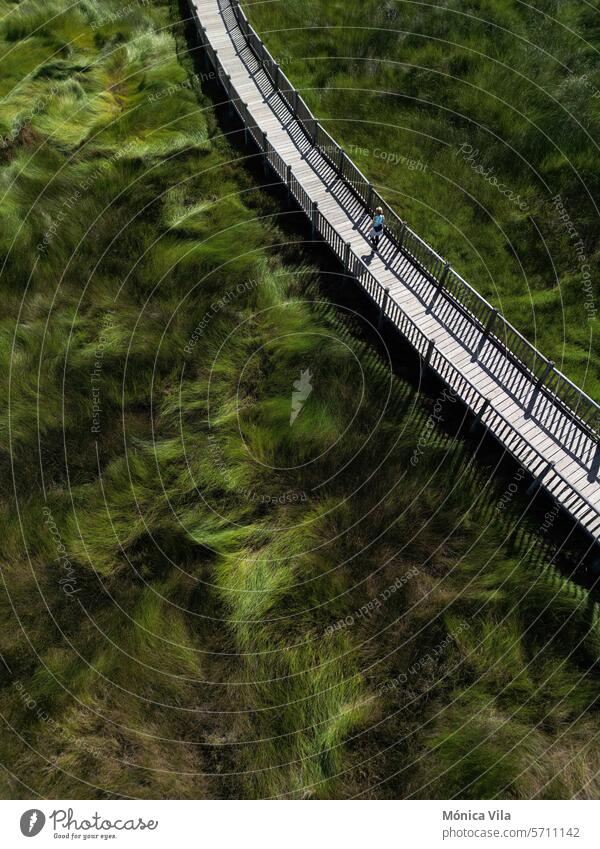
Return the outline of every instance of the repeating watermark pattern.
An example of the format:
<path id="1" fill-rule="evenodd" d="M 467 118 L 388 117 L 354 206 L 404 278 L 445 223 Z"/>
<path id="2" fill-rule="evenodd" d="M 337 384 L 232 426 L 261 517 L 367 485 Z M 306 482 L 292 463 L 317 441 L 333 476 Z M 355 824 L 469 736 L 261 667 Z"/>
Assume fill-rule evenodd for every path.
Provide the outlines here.
<path id="1" fill-rule="evenodd" d="M 191 334 L 184 349 L 185 354 L 192 354 L 194 349 L 198 342 L 203 336 L 207 328 L 215 317 L 238 296 L 255 288 L 259 285 L 259 280 L 252 280 L 245 283 L 238 284 L 236 288 L 228 290 L 219 300 L 212 303 L 200 322 Z"/>
<path id="2" fill-rule="evenodd" d="M 523 466 L 519 466 L 511 482 L 507 487 L 502 495 L 498 500 L 496 504 L 496 510 L 500 512 L 505 510 L 507 506 L 512 500 L 514 496 L 518 491 L 520 481 L 528 475 L 527 471 Z"/>
<path id="3" fill-rule="evenodd" d="M 585 244 L 570 215 L 566 208 L 560 193 L 552 198 L 552 203 L 557 216 L 573 242 L 581 277 L 584 296 L 584 308 L 587 312 L 589 321 L 595 319 L 597 314 L 597 308 L 593 288 L 591 266 L 586 251 Z"/>
<path id="4" fill-rule="evenodd" d="M 43 95 L 36 100 L 33 106 L 26 113 L 22 114 L 15 118 L 9 134 L 0 138 L 0 148 L 4 150 L 11 146 L 14 143 L 21 132 L 33 119 L 37 115 L 43 112 L 51 101 L 58 95 L 61 89 L 61 84 L 53 84 L 47 94 Z"/>
<path id="5" fill-rule="evenodd" d="M 381 160 L 395 166 L 401 166 L 410 171 L 418 171 L 423 173 L 427 172 L 428 164 L 419 159 L 415 159 L 409 156 L 392 151 L 376 147 L 372 152 L 373 158 Z"/>
<path id="6" fill-rule="evenodd" d="M 592 99 L 600 99 L 600 91 L 589 79 L 589 74 L 584 74 L 579 77 L 579 81 L 584 84 L 586 88 L 591 92 Z"/>
<path id="7" fill-rule="evenodd" d="M 334 633 L 338 633 L 348 627 L 354 625 L 357 620 L 370 617 L 373 613 L 381 608 L 384 603 L 402 587 L 419 574 L 419 569 L 414 565 L 403 575 L 398 578 L 394 583 L 378 594 L 378 596 L 357 610 L 327 627 L 324 632 L 324 636 L 328 636 Z"/>
<path id="8" fill-rule="evenodd" d="M 409 682 L 410 678 L 416 675 L 426 667 L 434 662 L 452 645 L 456 643 L 457 637 L 464 631 L 471 627 L 470 623 L 463 619 L 454 631 L 450 632 L 432 649 L 428 652 L 420 656 L 406 671 L 383 683 L 377 688 L 378 696 L 396 689 Z"/>
<path id="9" fill-rule="evenodd" d="M 60 229 L 60 225 L 71 215 L 76 207 L 98 179 L 105 175 L 112 166 L 121 159 L 128 156 L 130 152 L 136 151 L 137 143 L 132 141 L 123 145 L 118 151 L 103 159 L 90 175 L 80 181 L 73 193 L 63 200 L 61 206 L 55 214 L 51 224 L 44 234 L 36 249 L 41 253 L 45 253 Z"/>
<path id="10" fill-rule="evenodd" d="M 309 499 L 306 491 L 296 490 L 289 490 L 283 493 L 260 493 L 253 489 L 238 486 L 231 472 L 230 467 L 223 453 L 217 437 L 213 432 L 208 434 L 208 444 L 212 462 L 215 468 L 219 471 L 230 490 L 236 491 L 245 501 L 263 504 L 278 505 L 305 502 Z"/>
<path id="11" fill-rule="evenodd" d="M 292 394 L 290 419 L 289 423 L 291 427 L 302 410 L 306 401 L 313 391 L 311 370 L 307 369 L 301 371 L 300 378 L 293 383 L 293 390 Z"/>
<path id="12" fill-rule="evenodd" d="M 453 154 L 457 157 L 462 156 L 464 162 L 470 166 L 474 173 L 481 175 L 489 184 L 519 208 L 523 213 L 528 213 L 530 209 L 528 202 L 503 182 L 501 182 L 495 174 L 495 169 L 492 165 L 486 169 L 484 165 L 479 162 L 480 152 L 467 142 L 463 142 Z"/>
<path id="13" fill-rule="evenodd" d="M 437 425 L 444 421 L 444 417 L 442 414 L 444 402 L 456 403 L 457 397 L 456 392 L 450 387 L 446 387 L 443 391 L 441 395 L 435 400 L 433 410 L 429 416 L 420 435 L 410 460 L 411 466 L 416 467 L 432 440 L 433 434 Z"/>
<path id="14" fill-rule="evenodd" d="M 283 68 L 292 64 L 297 61 L 295 57 L 290 54 L 281 54 L 278 56 L 273 56 L 273 60 L 278 67 Z"/>
<path id="15" fill-rule="evenodd" d="M 92 413 L 92 419 L 91 432 L 96 434 L 100 432 L 100 419 L 102 411 L 101 407 L 100 388 L 100 383 L 103 366 L 103 360 L 109 340 L 105 333 L 106 329 L 112 325 L 112 313 L 108 312 L 103 316 L 102 328 L 95 351 L 95 356 L 93 369 L 90 376 Z"/>
<path id="16" fill-rule="evenodd" d="M 90 24 L 91 28 L 95 30 L 103 26 L 120 22 L 123 19 L 133 14 L 141 8 L 145 8 L 152 5 L 152 0 L 134 0 L 136 1 L 112 11 L 98 18 Z"/>
<path id="17" fill-rule="evenodd" d="M 428 167 L 427 163 L 421 160 L 410 157 L 392 150 L 388 150 L 380 147 L 371 148 L 350 144 L 345 149 L 346 153 L 351 157 L 359 157 L 366 158 L 370 157 L 381 160 L 395 166 L 402 166 L 410 171 L 418 171 L 425 173 Z M 323 145 L 320 149 L 330 157 L 335 158 L 338 154 L 339 150 L 337 146 L 329 145 Z"/>
<path id="18" fill-rule="evenodd" d="M 161 154 L 172 154 L 186 152 L 191 150 L 196 146 L 201 147 L 207 150 L 210 143 L 206 131 L 194 131 L 189 133 L 185 132 L 175 132 L 169 135 L 167 140 L 162 139 L 154 141 L 151 133 L 146 137 L 145 143 L 148 147 L 148 152 L 153 156 L 158 156 Z M 145 142 L 141 142 L 137 150 L 140 155 Z"/>
<path id="19" fill-rule="evenodd" d="M 540 533 L 546 534 L 550 531 L 554 524 L 556 519 L 560 512 L 560 503 L 554 499 L 553 502 L 553 508 L 544 514 L 544 520 L 540 526 Z"/>
<path id="20" fill-rule="evenodd" d="M 49 508 L 45 507 L 42 512 L 46 518 L 44 522 L 49 532 L 53 538 L 57 556 L 57 561 L 66 574 L 59 579 L 59 583 L 64 593 L 68 596 L 73 596 L 81 590 L 77 586 L 77 575 L 68 555 L 67 550 L 62 540 L 61 534 Z"/>
<path id="21" fill-rule="evenodd" d="M 220 473 L 226 482 L 229 489 L 236 489 L 234 479 L 220 445 L 217 436 L 212 432 L 208 434 L 208 445 L 213 465 Z"/>
<path id="22" fill-rule="evenodd" d="M 185 80 L 153 93 L 148 96 L 148 102 L 154 102 L 166 99 L 176 94 L 183 89 L 187 88 L 192 89 L 196 83 L 200 83 L 219 79 L 224 75 L 220 67 L 218 72 L 212 70 L 208 72 L 197 73 L 190 76 Z"/>
<path id="23" fill-rule="evenodd" d="M 26 688 L 20 680 L 13 681 L 13 686 L 17 692 L 23 706 L 29 711 L 35 714 L 37 719 L 47 725 L 50 730 L 60 739 L 89 754 L 99 757 L 106 758 L 106 752 L 97 747 L 88 745 L 81 737 L 80 735 L 76 736 L 63 725 L 55 720 L 45 709 L 41 707 L 37 701 Z"/>
<path id="24" fill-rule="evenodd" d="M 262 504 L 279 504 L 305 502 L 308 498 L 306 491 L 289 490 L 281 494 L 269 493 L 258 493 L 254 490 L 242 489 L 240 493 L 249 501 L 258 502 Z"/>
<path id="25" fill-rule="evenodd" d="M 529 473 L 521 464 L 516 471 L 511 482 L 506 488 L 503 494 L 498 500 L 496 504 L 496 511 L 503 512 L 513 499 L 519 490 L 520 483 L 523 479 L 527 478 Z M 553 509 L 544 513 L 544 520 L 540 526 L 539 531 L 544 534 L 549 532 L 560 512 L 560 503 L 555 499 L 553 499 Z"/>

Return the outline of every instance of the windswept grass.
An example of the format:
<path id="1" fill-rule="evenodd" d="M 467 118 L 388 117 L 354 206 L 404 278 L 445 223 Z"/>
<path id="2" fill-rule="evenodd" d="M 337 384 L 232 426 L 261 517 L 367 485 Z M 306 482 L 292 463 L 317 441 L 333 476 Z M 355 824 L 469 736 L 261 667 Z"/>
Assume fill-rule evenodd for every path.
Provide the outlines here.
<path id="1" fill-rule="evenodd" d="M 502 511 L 496 509 L 504 487 L 485 454 L 473 462 L 474 442 L 452 437 L 457 404 L 448 396 L 440 400 L 444 430 L 431 418 L 434 403 L 388 369 L 374 352 L 363 321 L 327 304 L 315 260 L 278 221 L 279 203 L 256 188 L 243 151 L 222 137 L 207 96 L 201 94 L 175 4 L 150 3 L 113 22 L 105 18 L 118 3 L 2 3 L 0 46 L 6 67 L 1 118 L 10 137 L 0 166 L 3 262 L 0 341 L 6 379 L 0 421 L 0 548 L 2 557 L 0 710 L 6 724 L 0 745 L 1 793 L 5 797 L 114 798 L 341 797 L 345 796 L 596 796 L 598 615 L 589 595 L 562 577 L 578 553 L 542 534 L 537 512 L 523 518 L 524 491 Z M 290 423 L 294 386 L 307 371 L 311 378 L 296 420 Z M 24 105 L 44 96 L 44 106 L 24 116 Z"/>

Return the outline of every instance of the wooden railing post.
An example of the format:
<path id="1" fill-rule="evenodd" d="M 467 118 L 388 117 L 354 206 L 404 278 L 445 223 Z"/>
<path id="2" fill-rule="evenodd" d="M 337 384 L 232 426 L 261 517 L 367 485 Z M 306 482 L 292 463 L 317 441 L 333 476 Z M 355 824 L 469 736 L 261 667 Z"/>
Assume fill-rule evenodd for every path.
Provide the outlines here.
<path id="1" fill-rule="evenodd" d="M 228 97 L 228 110 L 230 118 L 233 118 L 234 114 L 234 110 L 232 94 L 233 89 L 232 88 L 231 76 L 226 74 L 225 79 L 225 86 Z"/>
<path id="2" fill-rule="evenodd" d="M 490 404 L 490 398 L 485 398 L 482 403 L 469 429 L 469 433 L 473 435 L 476 433 L 479 427 L 482 423 L 482 419 L 484 414 L 488 408 Z"/>
<path id="3" fill-rule="evenodd" d="M 248 124 L 246 118 L 248 114 L 248 104 L 244 102 L 242 104 L 242 118 L 244 125 L 244 141 L 246 146 L 248 146 L 249 139 L 249 135 Z"/>
<path id="4" fill-rule="evenodd" d="M 492 307 L 487 321 L 475 351 L 472 356 L 472 360 L 475 361 L 479 356 L 484 346 L 486 341 L 492 333 L 498 314 L 498 310 Z"/>
<path id="5" fill-rule="evenodd" d="M 429 340 L 429 342 L 425 356 L 424 365 L 429 368 L 431 364 L 431 360 L 435 346 L 435 339 L 433 338 Z"/>
<path id="6" fill-rule="evenodd" d="M 286 171 L 286 180 L 288 200 L 288 204 L 291 205 L 292 201 L 291 181 L 292 179 L 292 166 L 288 164 Z"/>
<path id="7" fill-rule="evenodd" d="M 367 198 L 367 204 L 366 202 L 367 209 L 372 210 L 373 208 L 373 192 L 374 192 L 372 184 L 369 183 L 368 187 Z"/>
<path id="8" fill-rule="evenodd" d="M 403 246 L 404 236 L 407 228 L 407 224 L 403 221 L 398 239 L 399 247 L 402 248 Z"/>
<path id="9" fill-rule="evenodd" d="M 350 242 L 345 243 L 344 252 L 343 265 L 346 272 L 349 272 L 350 268 L 350 256 L 351 246 Z"/>
<path id="10" fill-rule="evenodd" d="M 205 26 L 200 26 L 199 31 L 200 41 L 203 46 L 203 50 L 201 52 L 201 61 L 202 67 L 205 72 L 209 73 L 211 69 L 210 64 L 207 47 L 208 40 Z"/>
<path id="11" fill-rule="evenodd" d="M 554 370 L 556 364 L 552 361 L 548 361 L 544 370 L 541 376 L 538 380 L 536 385 L 536 389 L 542 386 L 545 382 L 550 373 Z"/>
<path id="12" fill-rule="evenodd" d="M 344 150 L 338 145 L 338 155 L 336 169 L 339 175 L 341 175 L 343 170 Z"/>
<path id="13" fill-rule="evenodd" d="M 314 117 L 313 119 L 313 124 L 312 143 L 315 147 L 317 145 L 318 123 L 318 122 Z"/>
<path id="14" fill-rule="evenodd" d="M 377 328 L 379 332 L 382 326 L 385 315 L 386 310 L 389 297 L 389 288 L 385 288 L 384 294 L 380 308 L 378 320 L 378 326 Z"/>
<path id="15" fill-rule="evenodd" d="M 275 90 L 279 90 L 279 83 L 280 67 L 278 63 L 275 64 L 274 84 Z"/>
<path id="16" fill-rule="evenodd" d="M 444 284 L 444 282 L 447 276 L 450 269 L 450 264 L 449 262 L 445 262 L 445 264 L 439 279 L 438 284 L 440 288 L 442 288 Z"/>
<path id="17" fill-rule="evenodd" d="M 265 176 L 267 175 L 268 155 L 268 141 L 267 132 L 263 130 L 263 142 L 262 146 L 263 154 L 263 168 Z"/>
<path id="18" fill-rule="evenodd" d="M 486 338 L 490 336 L 492 332 L 496 322 L 498 315 L 498 310 L 492 307 L 490 313 L 489 317 L 483 332 L 484 337 Z"/>
<path id="19" fill-rule="evenodd" d="M 318 217 L 318 202 L 314 201 L 312 202 L 311 221 L 311 237 L 314 242 L 316 235 L 317 231 Z"/>
<path id="20" fill-rule="evenodd" d="M 295 90 L 294 95 L 294 100 L 293 113 L 296 118 L 297 118 L 298 112 L 298 105 L 299 95 L 298 90 Z"/>
<path id="21" fill-rule="evenodd" d="M 528 488 L 526 494 L 529 497 L 533 495 L 539 488 L 544 478 L 554 467 L 555 463 L 553 462 L 549 462 L 546 466 L 542 471 L 532 482 Z"/>

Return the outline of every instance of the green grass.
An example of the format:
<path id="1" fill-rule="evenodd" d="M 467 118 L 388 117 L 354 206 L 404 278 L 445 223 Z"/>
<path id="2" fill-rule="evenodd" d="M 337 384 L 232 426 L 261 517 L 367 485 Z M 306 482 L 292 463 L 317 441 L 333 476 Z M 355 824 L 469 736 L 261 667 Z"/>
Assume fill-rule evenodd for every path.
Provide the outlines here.
<path id="1" fill-rule="evenodd" d="M 250 19 L 317 116 L 402 217 L 571 378 L 595 399 L 600 400 L 599 289 L 595 273 L 599 260 L 597 199 L 600 179 L 597 164 L 600 114 L 599 33 L 592 9 L 577 2 L 525 4 L 504 0 L 491 4 L 448 2 L 429 4 L 369 0 L 359 3 L 323 0 L 249 0 L 243 4 Z M 571 236 L 560 220 L 552 199 L 559 193 L 574 227 Z"/>
<path id="2" fill-rule="evenodd" d="M 0 352 L 6 376 L 0 419 L 0 554 L 2 566 L 0 711 L 7 725 L 0 741 L 1 796 L 79 798 L 379 797 L 597 797 L 597 672 L 600 632 L 591 596 L 561 576 L 577 552 L 540 531 L 540 514 L 521 515 L 526 500 L 521 490 L 501 513 L 495 508 L 511 479 L 511 469 L 494 476 L 493 460 L 432 423 L 433 402 L 400 377 L 392 377 L 358 319 L 329 305 L 317 258 L 301 245 L 302 233 L 278 217 L 280 202 L 257 189 L 243 151 L 223 137 L 208 96 L 199 90 L 176 4 L 152 3 L 115 22 L 91 27 L 118 3 L 0 6 L 4 128 L 59 80 L 62 88 L 21 124 L 0 165 L 3 267 L 0 282 Z M 308 369 L 313 389 L 290 426 L 292 387 Z M 446 399 L 442 414 L 449 419 L 457 406 Z"/>

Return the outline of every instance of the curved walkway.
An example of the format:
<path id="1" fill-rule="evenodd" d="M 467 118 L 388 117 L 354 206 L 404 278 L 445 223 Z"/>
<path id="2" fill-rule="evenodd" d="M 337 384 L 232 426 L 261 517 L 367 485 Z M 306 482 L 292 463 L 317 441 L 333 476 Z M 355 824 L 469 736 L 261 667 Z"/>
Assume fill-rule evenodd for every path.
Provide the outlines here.
<path id="1" fill-rule="evenodd" d="M 247 22 L 235 0 L 190 0 L 206 53 L 233 104 L 258 147 L 312 223 L 316 234 L 326 240 L 350 273 L 358 279 L 386 317 L 394 323 L 432 369 L 444 379 L 512 455 L 595 540 L 600 535 L 600 451 L 597 434 L 545 385 L 552 368 L 545 360 L 542 376 L 516 364 L 516 356 L 491 335 L 492 321 L 478 320 L 475 307 L 471 312 L 442 285 L 448 271 L 439 257 L 412 233 L 410 246 L 401 237 L 382 239 L 380 252 L 372 257 L 368 237 L 371 216 L 361 194 L 372 189 L 332 139 L 319 126 Z M 427 251 L 439 260 L 437 277 L 428 273 L 419 253 Z M 573 398 L 590 400 L 557 372 Z M 315 144 L 318 132 L 330 139 L 332 150 L 322 143 Z M 366 183 L 357 191 L 356 174 Z M 469 287 L 474 303 L 480 297 Z M 451 272 L 466 290 L 467 284 Z"/>

